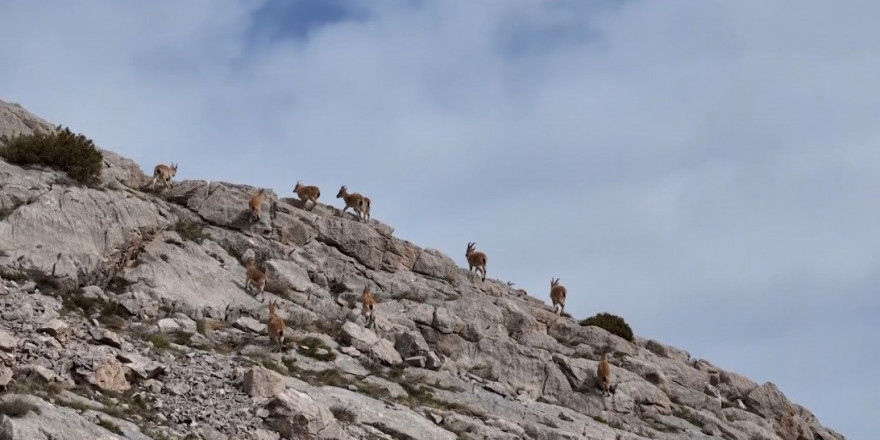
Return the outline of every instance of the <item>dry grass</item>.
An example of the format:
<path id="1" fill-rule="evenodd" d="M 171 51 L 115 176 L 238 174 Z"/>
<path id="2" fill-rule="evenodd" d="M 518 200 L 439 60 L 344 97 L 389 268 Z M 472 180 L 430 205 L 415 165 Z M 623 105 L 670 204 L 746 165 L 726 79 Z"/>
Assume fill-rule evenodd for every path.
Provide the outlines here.
<path id="1" fill-rule="evenodd" d="M 32 412 L 40 415 L 40 409 L 32 400 L 26 396 L 17 396 L 0 401 L 0 413 L 13 418 L 23 417 Z"/>
<path id="2" fill-rule="evenodd" d="M 335 360 L 336 356 L 332 349 L 324 344 L 320 339 L 313 337 L 307 337 L 300 341 L 297 347 L 297 351 L 301 354 L 322 361 L 331 361 Z"/>
<path id="3" fill-rule="evenodd" d="M 334 406 L 329 409 L 337 420 L 344 424 L 350 424 L 355 422 L 357 418 L 355 413 L 351 410 L 345 407 L 339 406 Z"/>

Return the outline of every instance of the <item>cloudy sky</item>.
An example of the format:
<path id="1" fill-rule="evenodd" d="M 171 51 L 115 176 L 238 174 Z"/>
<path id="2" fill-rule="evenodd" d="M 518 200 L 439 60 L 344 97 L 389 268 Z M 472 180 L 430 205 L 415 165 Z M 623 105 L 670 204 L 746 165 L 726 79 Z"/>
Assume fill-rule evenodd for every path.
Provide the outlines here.
<path id="1" fill-rule="evenodd" d="M 373 217 L 394 226 L 399 237 L 446 252 L 463 265 L 468 240 L 489 255 L 488 276 L 511 282 L 548 301 L 549 279 L 560 276 L 570 293 L 568 309 L 579 319 L 604 310 L 624 316 L 638 335 L 672 344 L 761 383 L 772 380 L 791 399 L 813 410 L 822 422 L 852 439 L 867 439 L 880 433 L 877 371 L 880 367 L 880 47 L 880 2 L 805 0 L 779 2 L 511 0 L 312 0 L 64 1 L 0 2 L 0 99 L 18 103 L 54 123 L 63 123 L 149 168 L 160 162 L 180 162 L 179 179 L 223 180 L 270 187 L 288 197 L 297 178 L 324 188 L 322 202 L 340 205 L 333 196 L 342 183 L 373 198 Z"/>

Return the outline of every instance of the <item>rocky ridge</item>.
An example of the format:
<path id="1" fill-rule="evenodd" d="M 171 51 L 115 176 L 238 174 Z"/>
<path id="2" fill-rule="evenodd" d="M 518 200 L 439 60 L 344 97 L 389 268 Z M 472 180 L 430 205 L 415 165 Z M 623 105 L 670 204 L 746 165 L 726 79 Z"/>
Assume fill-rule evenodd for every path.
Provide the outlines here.
<path id="1" fill-rule="evenodd" d="M 675 348 L 637 337 L 634 344 L 596 327 L 582 327 L 570 318 L 555 316 L 542 291 L 538 299 L 493 278 L 482 283 L 445 254 L 393 237 L 393 228 L 375 220 L 363 224 L 323 203 L 306 212 L 299 201 L 269 192 L 263 198 L 263 219 L 249 222 L 246 203 L 257 188 L 224 182 L 180 181 L 171 190 L 153 193 L 143 187 L 149 181 L 136 163 L 105 150 L 101 185 L 90 187 L 72 185 L 57 171 L 36 167 L 22 168 L 0 160 L 0 388 L 0 439 L 472 439 L 635 439 L 832 440 L 844 437 L 823 425 L 807 409 L 792 402 L 772 383 L 759 384 Z M 0 101 L 0 135 L 52 129 L 51 125 L 16 105 Z M 288 328 L 284 351 L 272 353 L 265 329 L 268 299 L 277 299 Z M 264 297 L 244 292 L 245 262 L 250 257 L 268 272 L 270 280 Z M 610 350 L 615 394 L 604 398 L 596 387 L 595 372 L 600 353 Z M 378 301 L 377 330 L 368 329 L 360 312 L 360 292 L 368 284 Z"/>

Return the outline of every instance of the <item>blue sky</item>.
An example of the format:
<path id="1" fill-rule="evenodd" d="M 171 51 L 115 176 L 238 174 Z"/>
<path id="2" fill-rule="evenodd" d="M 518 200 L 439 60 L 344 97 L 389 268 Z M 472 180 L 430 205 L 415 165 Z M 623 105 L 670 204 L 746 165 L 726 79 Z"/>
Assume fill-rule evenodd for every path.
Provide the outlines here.
<path id="1" fill-rule="evenodd" d="M 605 310 L 624 316 L 638 335 L 671 344 L 756 380 L 775 382 L 790 399 L 814 411 L 822 423 L 856 440 L 880 433 L 876 372 L 880 364 L 880 297 L 877 293 L 880 253 L 880 55 L 880 3 L 860 0 L 839 4 L 814 0 L 762 3 L 686 1 L 370 1 L 195 0 L 184 2 L 0 2 L 0 97 L 90 136 L 101 146 L 135 159 L 146 171 L 159 162 L 180 162 L 179 178 L 221 180 L 267 186 L 288 197 L 296 180 L 321 186 L 331 197 L 342 183 L 373 198 L 373 217 L 394 226 L 399 237 L 444 251 L 461 263 L 467 241 L 490 254 L 489 276 L 511 281 L 548 302 L 549 278 L 559 276 L 570 292 L 568 310 L 580 318 Z"/>

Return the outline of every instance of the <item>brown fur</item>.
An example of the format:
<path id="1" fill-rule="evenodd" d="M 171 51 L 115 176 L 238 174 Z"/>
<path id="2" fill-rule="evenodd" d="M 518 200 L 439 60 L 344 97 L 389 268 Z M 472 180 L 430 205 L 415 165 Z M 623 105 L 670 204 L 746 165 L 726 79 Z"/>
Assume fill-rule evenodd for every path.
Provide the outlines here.
<path id="1" fill-rule="evenodd" d="M 364 217 L 367 222 L 369 222 L 370 218 L 371 201 L 369 197 L 363 196 L 362 195 L 364 202 Z"/>
<path id="2" fill-rule="evenodd" d="M 597 368 L 597 376 L 600 382 L 602 389 L 603 395 L 610 394 L 611 371 L 610 366 L 607 359 L 607 353 L 603 353 L 600 361 Z"/>
<path id="3" fill-rule="evenodd" d="M 554 308 L 554 312 L 557 312 L 557 307 L 559 315 L 562 315 L 564 312 L 565 301 L 567 296 L 567 289 L 563 286 L 559 285 L 559 278 L 551 279 L 551 286 L 550 295 Z"/>
<path id="4" fill-rule="evenodd" d="M 466 256 L 469 266 L 469 271 L 475 271 L 478 275 L 482 271 L 482 281 L 485 281 L 486 273 L 487 257 L 485 253 L 474 250 L 475 242 L 473 243 L 469 243 L 466 252 Z"/>
<path id="5" fill-rule="evenodd" d="M 177 168 L 177 164 L 172 163 L 171 166 L 160 164 L 155 167 L 151 185 L 151 191 L 155 191 L 155 184 L 160 178 L 165 189 L 173 188 L 172 179 L 176 174 Z"/>
<path id="6" fill-rule="evenodd" d="M 303 201 L 303 209 L 305 209 L 309 201 L 313 202 L 312 207 L 306 210 L 312 210 L 317 204 L 317 200 L 320 196 L 320 189 L 316 186 L 311 186 L 303 185 L 299 180 L 293 190 L 297 195 L 300 200 Z"/>
<path id="7" fill-rule="evenodd" d="M 374 325 L 375 323 L 375 317 L 374 313 L 376 304 L 375 300 L 370 291 L 369 287 L 365 287 L 363 292 L 362 315 L 367 316 L 367 326 Z"/>
<path id="8" fill-rule="evenodd" d="M 254 220 L 258 221 L 261 217 L 260 213 L 262 204 L 262 197 L 264 193 L 264 189 L 260 188 L 258 192 L 250 199 L 249 204 L 249 208 L 251 213 Z"/>
<path id="9" fill-rule="evenodd" d="M 348 208 L 353 208 L 358 219 L 366 221 L 364 217 L 365 213 L 365 208 L 366 202 L 363 195 L 356 193 L 348 193 L 346 186 L 343 185 L 337 194 L 336 198 L 342 198 L 345 203 L 345 206 L 340 214 L 343 215 Z"/>
<path id="10" fill-rule="evenodd" d="M 284 321 L 276 314 L 277 300 L 269 302 L 269 313 L 267 321 L 267 331 L 270 341 L 273 345 L 273 352 L 277 346 L 279 350 L 283 349 L 285 325 Z"/>
<path id="11" fill-rule="evenodd" d="M 265 287 L 268 281 L 267 276 L 264 272 L 256 268 L 253 261 L 248 261 L 246 264 L 246 279 L 245 290 L 248 291 L 251 283 L 252 283 L 259 289 L 258 293 L 263 293 Z"/>

